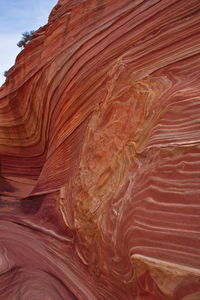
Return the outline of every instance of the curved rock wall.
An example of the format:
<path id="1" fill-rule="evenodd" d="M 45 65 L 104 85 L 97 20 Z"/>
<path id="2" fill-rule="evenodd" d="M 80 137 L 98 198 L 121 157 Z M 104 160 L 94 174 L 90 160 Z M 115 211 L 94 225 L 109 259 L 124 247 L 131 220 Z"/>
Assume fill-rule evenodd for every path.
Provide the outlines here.
<path id="1" fill-rule="evenodd" d="M 48 24 L 38 30 L 32 40 L 18 56 L 15 65 L 9 70 L 6 82 L 0 90 L 0 279 L 0 299 L 30 300 L 34 299 L 55 300 L 79 299 L 134 300 L 200 300 L 200 77 L 200 0 L 60 0 L 51 12 Z"/>

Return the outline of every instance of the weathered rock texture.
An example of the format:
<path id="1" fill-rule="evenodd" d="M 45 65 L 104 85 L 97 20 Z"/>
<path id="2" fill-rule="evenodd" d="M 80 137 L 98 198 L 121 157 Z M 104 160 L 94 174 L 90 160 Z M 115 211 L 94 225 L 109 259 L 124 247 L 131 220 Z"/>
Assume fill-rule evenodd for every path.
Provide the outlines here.
<path id="1" fill-rule="evenodd" d="M 146 300 L 200 300 L 200 81 L 200 0 L 60 0 L 51 13 L 48 24 L 36 32 L 33 39 L 17 57 L 15 65 L 9 72 L 6 84 L 0 89 L 0 151 L 1 155 L 0 200 L 0 299 L 34 300 L 87 299 L 125 300 L 129 299 Z"/>

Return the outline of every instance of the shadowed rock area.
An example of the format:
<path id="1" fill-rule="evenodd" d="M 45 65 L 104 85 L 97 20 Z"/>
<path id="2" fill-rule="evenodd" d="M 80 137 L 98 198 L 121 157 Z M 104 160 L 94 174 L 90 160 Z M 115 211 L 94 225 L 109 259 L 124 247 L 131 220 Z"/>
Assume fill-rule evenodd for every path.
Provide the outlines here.
<path id="1" fill-rule="evenodd" d="M 200 294 L 200 4 L 198 0 L 60 0 L 50 13 L 48 24 L 36 31 L 32 39 L 16 59 L 16 63 L 8 72 L 6 82 L 0 90 L 0 300 L 66 300 L 70 299 L 87 300 L 200 300 Z"/>

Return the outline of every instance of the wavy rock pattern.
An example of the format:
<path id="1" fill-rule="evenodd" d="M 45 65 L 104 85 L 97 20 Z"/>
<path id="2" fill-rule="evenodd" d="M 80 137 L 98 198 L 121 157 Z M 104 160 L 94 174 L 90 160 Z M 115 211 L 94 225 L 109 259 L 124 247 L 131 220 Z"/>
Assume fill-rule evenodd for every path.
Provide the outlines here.
<path id="1" fill-rule="evenodd" d="M 200 1 L 194 0 L 60 0 L 51 12 L 48 24 L 37 31 L 32 40 L 18 56 L 14 67 L 9 71 L 6 83 L 0 90 L 0 170 L 0 300 L 11 299 L 28 300 L 37 299 L 52 300 L 83 299 L 192 300 L 200 300 L 200 85 Z"/>

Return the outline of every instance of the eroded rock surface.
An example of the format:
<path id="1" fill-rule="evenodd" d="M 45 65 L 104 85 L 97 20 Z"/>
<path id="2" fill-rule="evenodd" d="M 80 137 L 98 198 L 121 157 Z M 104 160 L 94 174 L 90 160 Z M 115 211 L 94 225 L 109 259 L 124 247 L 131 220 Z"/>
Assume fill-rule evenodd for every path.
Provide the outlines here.
<path id="1" fill-rule="evenodd" d="M 0 299 L 31 300 L 35 299 L 54 300 L 81 299 L 132 300 L 200 300 L 200 83 L 200 0 L 60 0 L 51 12 L 48 24 L 37 31 L 32 40 L 18 56 L 15 65 L 8 73 L 7 81 L 0 90 L 0 234 Z"/>

